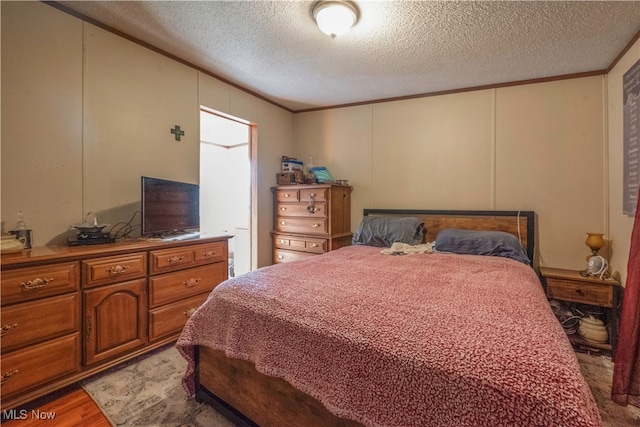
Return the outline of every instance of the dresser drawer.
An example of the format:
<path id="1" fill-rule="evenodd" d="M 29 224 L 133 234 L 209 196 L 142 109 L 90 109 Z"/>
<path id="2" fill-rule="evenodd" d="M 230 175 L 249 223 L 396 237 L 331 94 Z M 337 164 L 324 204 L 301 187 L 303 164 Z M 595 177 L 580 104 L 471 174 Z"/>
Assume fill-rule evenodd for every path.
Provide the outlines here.
<path id="1" fill-rule="evenodd" d="M 308 202 L 309 200 L 316 201 L 324 201 L 328 200 L 328 188 L 305 188 L 299 190 L 299 200 L 301 201 Z"/>
<path id="2" fill-rule="evenodd" d="M 79 292 L 68 294 L 15 305 L 3 308 L 1 313 L 2 321 L 2 328 L 1 349 L 3 354 L 12 350 L 67 334 L 79 331 L 80 327 L 80 303 Z"/>
<path id="3" fill-rule="evenodd" d="M 326 218 L 310 218 L 288 217 L 282 217 L 278 216 L 276 224 L 276 231 L 292 233 L 311 234 L 315 234 L 324 235 L 328 234 L 328 223 Z"/>
<path id="4" fill-rule="evenodd" d="M 226 260 L 228 254 L 226 241 L 184 247 L 180 247 L 153 251 L 150 252 L 150 274 L 157 274 L 216 262 Z"/>
<path id="5" fill-rule="evenodd" d="M 279 189 L 275 191 L 275 197 L 276 201 L 283 202 L 296 202 L 300 200 L 299 195 L 299 190 L 295 189 Z"/>
<path id="6" fill-rule="evenodd" d="M 155 307 L 182 299 L 197 294 L 210 291 L 221 282 L 227 278 L 227 267 L 225 262 L 219 262 L 218 263 L 162 275 L 150 277 L 150 307 Z"/>
<path id="7" fill-rule="evenodd" d="M 78 332 L 74 334 L 6 354 L 3 354 L 1 371 L 2 375 L 1 397 L 3 401 L 9 396 L 31 389 L 80 370 L 80 336 Z"/>
<path id="8" fill-rule="evenodd" d="M 216 242 L 209 244 L 205 244 L 194 247 L 194 259 L 197 264 L 210 263 L 226 260 L 228 256 L 227 245 L 227 241 L 223 242 Z"/>
<path id="9" fill-rule="evenodd" d="M 546 278 L 547 292 L 547 297 L 580 303 L 599 305 L 605 307 L 613 307 L 613 291 L 611 286 L 589 283 L 585 283 L 549 277 Z"/>
<path id="10" fill-rule="evenodd" d="M 146 253 L 141 252 L 118 256 L 93 259 L 83 261 L 83 288 L 88 288 L 108 284 L 115 283 L 146 276 L 147 262 Z"/>
<path id="11" fill-rule="evenodd" d="M 304 259 L 312 256 L 316 256 L 318 255 L 313 253 L 307 252 L 303 252 L 293 251 L 278 249 L 274 249 L 274 255 L 273 262 L 278 263 L 289 262 Z"/>
<path id="12" fill-rule="evenodd" d="M 204 293 L 155 309 L 149 311 L 149 337 L 150 341 L 167 336 L 171 334 L 178 334 L 182 329 L 188 319 L 198 307 L 204 303 L 210 293 Z"/>
<path id="13" fill-rule="evenodd" d="M 328 251 L 328 240 L 326 239 L 308 237 L 284 235 L 275 234 L 274 239 L 274 247 L 282 249 L 287 249 L 318 253 L 324 253 Z"/>
<path id="14" fill-rule="evenodd" d="M 28 301 L 44 297 L 52 296 L 79 290 L 80 285 L 79 280 L 80 267 L 77 262 L 55 264 L 17 269 L 13 270 L 3 270 L 1 278 L 1 301 L 3 306 L 12 303 Z"/>
<path id="15" fill-rule="evenodd" d="M 312 217 L 327 217 L 327 203 L 314 203 L 311 205 L 312 209 L 308 203 L 299 203 L 279 203 L 277 207 L 277 212 L 279 216 L 297 216 L 314 218 Z"/>

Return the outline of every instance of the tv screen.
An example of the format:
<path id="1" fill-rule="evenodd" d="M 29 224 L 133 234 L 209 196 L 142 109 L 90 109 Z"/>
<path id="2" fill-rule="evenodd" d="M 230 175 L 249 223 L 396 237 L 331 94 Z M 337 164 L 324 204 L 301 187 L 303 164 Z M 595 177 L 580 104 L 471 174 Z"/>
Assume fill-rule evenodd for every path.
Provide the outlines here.
<path id="1" fill-rule="evenodd" d="M 141 181 L 142 190 L 141 195 L 142 229 L 140 233 L 144 236 L 158 236 L 198 230 L 199 226 L 199 185 L 142 176 Z"/>

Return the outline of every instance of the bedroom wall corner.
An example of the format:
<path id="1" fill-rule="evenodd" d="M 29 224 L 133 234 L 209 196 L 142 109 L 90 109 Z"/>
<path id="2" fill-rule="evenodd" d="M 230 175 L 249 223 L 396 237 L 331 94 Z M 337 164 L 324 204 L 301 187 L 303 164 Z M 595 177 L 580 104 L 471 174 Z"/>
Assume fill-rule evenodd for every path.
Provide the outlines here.
<path id="1" fill-rule="evenodd" d="M 629 255 L 631 234 L 634 218 L 623 214 L 623 162 L 624 138 L 623 127 L 624 123 L 623 104 L 623 76 L 640 58 L 640 39 L 633 44 L 633 45 L 613 68 L 608 72 L 607 80 L 608 140 L 609 182 L 609 235 L 605 236 L 610 244 L 610 259 L 611 271 L 618 275 L 624 285 L 627 275 L 627 264 Z"/>

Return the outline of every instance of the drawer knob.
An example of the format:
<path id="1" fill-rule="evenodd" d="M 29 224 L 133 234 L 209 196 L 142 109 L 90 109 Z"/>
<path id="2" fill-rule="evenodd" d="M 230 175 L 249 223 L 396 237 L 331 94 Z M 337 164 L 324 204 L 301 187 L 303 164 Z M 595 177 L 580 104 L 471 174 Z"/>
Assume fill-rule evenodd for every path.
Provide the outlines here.
<path id="1" fill-rule="evenodd" d="M 318 244 L 316 243 L 311 243 L 310 246 L 312 248 L 317 248 L 318 246 Z"/>
<path id="2" fill-rule="evenodd" d="M 168 263 L 174 265 L 180 263 L 183 259 L 184 261 L 184 256 L 175 256 L 168 258 Z"/>
<path id="3" fill-rule="evenodd" d="M 315 198 L 316 194 L 317 193 L 310 193 L 309 196 L 311 198 Z"/>
<path id="4" fill-rule="evenodd" d="M 0 336 L 4 336 L 5 335 L 12 329 L 17 327 L 19 325 L 16 323 L 12 325 L 3 325 L 0 331 Z"/>
<path id="5" fill-rule="evenodd" d="M 19 284 L 19 286 L 25 289 L 31 290 L 32 289 L 37 289 L 42 288 L 48 284 L 50 282 L 54 280 L 53 278 L 48 278 L 43 279 L 39 278 L 37 278 L 30 281 L 24 282 Z"/>
<path id="6" fill-rule="evenodd" d="M 285 257 L 281 254 L 278 254 L 277 258 L 279 259 L 283 259 Z"/>
<path id="7" fill-rule="evenodd" d="M 281 207 L 280 209 L 281 211 L 285 211 L 288 209 L 285 207 Z"/>
<path id="8" fill-rule="evenodd" d="M 191 278 L 183 282 L 183 286 L 184 285 L 188 288 L 190 288 L 196 286 L 201 280 L 201 278 Z"/>
<path id="9" fill-rule="evenodd" d="M 578 288 L 575 290 L 578 295 L 583 296 L 585 295 L 584 291 L 582 289 Z"/>
<path id="10" fill-rule="evenodd" d="M 286 224 L 286 222 L 285 221 L 281 221 L 280 224 L 280 225 L 285 226 Z"/>
<path id="11" fill-rule="evenodd" d="M 130 267 L 131 266 L 124 264 L 126 265 L 118 265 L 111 267 L 107 268 L 106 270 L 109 274 L 114 275 L 121 274 L 127 271 Z"/>
<path id="12" fill-rule="evenodd" d="M 312 226 L 314 228 L 316 228 L 320 226 L 321 225 L 317 223 L 313 223 Z"/>
<path id="13" fill-rule="evenodd" d="M 281 244 L 285 244 L 285 240 L 282 240 L 282 239 L 278 242 Z"/>
<path id="14" fill-rule="evenodd" d="M 198 308 L 194 307 L 183 312 L 184 315 L 188 318 L 192 316 L 197 309 Z"/>
<path id="15" fill-rule="evenodd" d="M 209 252 L 204 252 L 203 255 L 205 257 L 210 257 L 216 255 L 216 252 L 214 251 L 207 251 Z"/>
<path id="16" fill-rule="evenodd" d="M 1 378 L 0 383 L 0 385 L 4 385 L 7 381 L 8 382 L 10 378 L 14 375 L 18 373 L 18 370 L 14 370 L 14 371 L 4 373 Z"/>
<path id="17" fill-rule="evenodd" d="M 287 193 L 284 193 L 283 197 L 285 198 L 289 198 L 291 196 Z"/>

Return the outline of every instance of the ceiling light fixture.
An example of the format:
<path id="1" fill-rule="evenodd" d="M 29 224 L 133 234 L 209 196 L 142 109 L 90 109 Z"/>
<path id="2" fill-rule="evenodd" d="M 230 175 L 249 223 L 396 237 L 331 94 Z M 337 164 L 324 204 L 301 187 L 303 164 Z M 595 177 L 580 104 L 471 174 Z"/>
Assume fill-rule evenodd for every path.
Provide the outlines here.
<path id="1" fill-rule="evenodd" d="M 316 22 L 321 31 L 335 39 L 336 36 L 340 36 L 344 34 L 354 25 L 357 20 L 357 11 L 354 5 L 347 1 L 333 0 L 321 0 L 315 4 L 313 11 L 313 15 Z"/>

